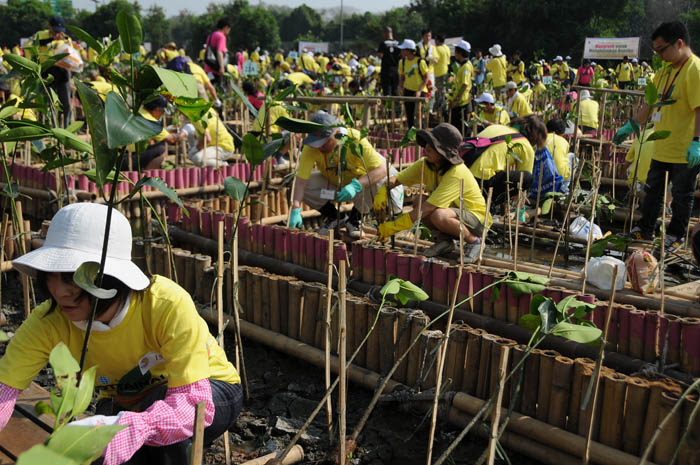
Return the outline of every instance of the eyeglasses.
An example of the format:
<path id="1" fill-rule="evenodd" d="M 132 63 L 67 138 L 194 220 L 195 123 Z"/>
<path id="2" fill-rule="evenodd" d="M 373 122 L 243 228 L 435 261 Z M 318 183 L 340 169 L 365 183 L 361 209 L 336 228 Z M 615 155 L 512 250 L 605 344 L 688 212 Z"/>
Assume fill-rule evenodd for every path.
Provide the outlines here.
<path id="1" fill-rule="evenodd" d="M 655 55 L 661 55 L 665 50 L 673 45 L 673 43 L 670 43 L 657 50 L 652 47 L 652 50 Z"/>

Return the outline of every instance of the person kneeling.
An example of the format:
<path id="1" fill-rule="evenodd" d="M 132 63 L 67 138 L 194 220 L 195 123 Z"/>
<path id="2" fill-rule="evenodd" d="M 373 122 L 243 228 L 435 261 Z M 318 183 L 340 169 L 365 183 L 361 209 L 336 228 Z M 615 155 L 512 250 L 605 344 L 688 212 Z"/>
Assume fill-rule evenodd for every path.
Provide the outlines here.
<path id="1" fill-rule="evenodd" d="M 465 250 L 465 258 L 473 260 L 477 255 L 480 247 L 483 228 L 487 216 L 485 201 L 476 180 L 459 155 L 459 148 L 462 138 L 457 128 L 447 123 L 442 123 L 429 131 L 421 130 L 416 135 L 416 142 L 425 149 L 425 156 L 389 179 L 389 189 L 399 185 L 410 186 L 420 183 L 422 171 L 424 188 L 429 195 L 422 202 L 420 214 L 421 221 L 433 230 L 438 231 L 438 239 L 435 245 L 424 251 L 424 256 L 431 257 L 454 251 L 454 240 L 459 238 L 461 228 L 464 236 Z M 378 228 L 379 239 L 383 240 L 400 231 L 410 229 L 418 218 L 417 200 L 411 212 L 401 215 L 395 220 L 380 224 Z M 384 210 L 386 203 L 386 187 L 382 186 L 375 197 L 374 206 L 376 210 Z M 460 210 L 460 190 L 463 183 L 462 198 L 463 210 Z"/>

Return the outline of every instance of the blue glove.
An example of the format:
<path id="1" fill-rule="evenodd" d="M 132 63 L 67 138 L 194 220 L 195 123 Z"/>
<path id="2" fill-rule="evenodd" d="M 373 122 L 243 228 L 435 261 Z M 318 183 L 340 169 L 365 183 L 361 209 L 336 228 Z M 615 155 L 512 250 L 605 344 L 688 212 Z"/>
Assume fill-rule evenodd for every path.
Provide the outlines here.
<path id="1" fill-rule="evenodd" d="M 362 191 L 362 185 L 357 179 L 353 179 L 350 183 L 343 187 L 337 195 L 337 200 L 340 202 L 346 202 L 352 200 L 358 193 Z"/>
<path id="2" fill-rule="evenodd" d="M 689 168 L 693 168 L 700 165 L 700 142 L 696 141 L 692 141 L 687 151 L 686 156 Z"/>
<path id="3" fill-rule="evenodd" d="M 292 209 L 288 226 L 292 228 L 298 228 L 302 226 L 301 208 L 294 208 L 296 209 Z"/>
<path id="4" fill-rule="evenodd" d="M 634 134 L 634 128 L 629 120 L 627 123 L 616 132 L 613 138 L 613 144 L 618 145 L 625 141 L 633 132 Z"/>

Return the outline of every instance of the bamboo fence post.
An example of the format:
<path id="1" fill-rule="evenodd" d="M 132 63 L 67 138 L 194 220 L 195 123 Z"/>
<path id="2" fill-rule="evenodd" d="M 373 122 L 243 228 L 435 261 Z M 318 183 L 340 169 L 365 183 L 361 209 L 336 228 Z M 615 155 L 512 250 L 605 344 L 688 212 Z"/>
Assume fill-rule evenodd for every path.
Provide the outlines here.
<path id="1" fill-rule="evenodd" d="M 508 155 L 506 155 L 506 209 L 505 211 L 507 223 L 508 238 L 509 248 L 509 252 L 512 256 L 513 247 L 512 236 L 512 224 L 510 216 L 510 173 L 509 175 L 510 168 L 508 162 Z"/>
<path id="2" fill-rule="evenodd" d="M 196 404 L 193 433 L 193 441 L 191 449 L 190 461 L 190 465 L 201 465 L 203 457 L 204 426 L 205 420 L 206 401 L 201 401 Z"/>
<path id="3" fill-rule="evenodd" d="M 340 261 L 339 265 L 339 315 L 338 319 L 339 331 L 339 348 L 338 352 L 339 370 L 338 402 L 339 426 L 339 465 L 345 465 L 346 461 L 346 398 L 347 394 L 346 351 L 346 297 L 346 266 L 345 261 Z"/>
<path id="4" fill-rule="evenodd" d="M 507 372 L 510 346 L 504 345 L 500 346 L 499 369 L 499 378 L 497 387 L 498 391 L 495 406 L 493 412 L 491 423 L 489 440 L 487 465 L 493 465 L 495 460 L 495 453 L 498 440 L 498 433 L 500 420 L 501 408 L 503 397 L 505 380 Z"/>
<path id="5" fill-rule="evenodd" d="M 218 243 L 217 266 L 217 302 L 218 324 L 218 332 L 217 339 L 220 347 L 225 350 L 224 339 L 224 330 L 225 328 L 223 315 L 224 315 L 223 291 L 224 271 L 224 221 L 218 221 Z M 226 465 L 231 465 L 231 459 L 230 438 L 227 431 L 224 436 L 225 461 Z"/>
<path id="6" fill-rule="evenodd" d="M 422 209 L 423 189 L 424 177 L 425 159 L 421 165 L 421 171 L 420 184 L 418 194 L 418 215 L 417 219 L 418 223 L 414 235 L 414 245 L 413 254 L 417 256 L 417 251 L 418 241 L 420 234 L 420 225 L 422 218 Z M 388 198 L 387 203 L 390 198 L 390 194 L 388 191 L 387 196 Z"/>
<path id="7" fill-rule="evenodd" d="M 590 448 L 596 411 L 596 406 L 598 398 L 599 386 L 599 382 L 601 374 L 604 355 L 605 341 L 606 343 L 610 323 L 616 290 L 616 285 L 619 268 L 616 266 L 613 273 L 611 288 L 611 293 L 606 315 L 605 323 L 598 358 L 596 362 L 594 375 L 590 378 L 593 385 L 593 390 L 591 411 L 591 415 L 587 429 L 586 440 L 584 452 L 582 459 L 582 465 L 588 465 L 590 457 Z"/>
<path id="8" fill-rule="evenodd" d="M 518 239 L 519 233 L 520 217 L 520 213 L 522 198 L 522 189 L 523 177 L 524 173 L 520 172 L 519 187 L 517 206 L 515 214 L 516 218 L 515 231 L 515 241 L 513 257 L 513 268 L 517 273 L 518 255 L 518 245 L 519 241 Z M 543 171 L 541 168 L 540 173 Z"/>
<path id="9" fill-rule="evenodd" d="M 588 235 L 586 249 L 584 265 L 582 272 L 582 284 L 581 293 L 585 294 L 586 287 L 587 273 L 587 268 L 588 260 L 590 256 L 590 249 L 592 242 L 594 226 L 595 215 L 600 182 L 602 173 L 602 171 L 599 166 L 599 169 L 596 184 L 594 191 L 591 208 L 591 216 Z"/>
<path id="10" fill-rule="evenodd" d="M 17 223 L 17 240 L 19 248 L 23 255 L 27 253 L 27 243 L 25 239 L 24 223 L 22 207 L 21 201 L 16 201 Z M 30 290 L 30 282 L 29 277 L 25 274 L 21 272 L 21 277 L 25 310 L 25 318 L 28 317 L 31 311 Z"/>
<path id="11" fill-rule="evenodd" d="M 231 256 L 232 287 L 233 298 L 232 301 L 232 311 L 234 315 L 234 320 L 237 321 L 238 313 L 236 303 L 238 299 L 239 282 L 240 284 L 239 275 L 238 244 L 238 231 L 235 227 L 235 233 L 233 237 L 233 246 L 231 251 L 232 257 Z M 240 366 L 240 354 L 238 341 L 238 337 L 235 337 L 235 365 L 238 370 Z M 236 321 L 236 325 L 237 331 L 239 326 Z"/>
<path id="12" fill-rule="evenodd" d="M 463 195 L 464 180 L 460 180 L 460 207 L 459 230 L 459 237 L 460 259 L 460 268 L 464 266 L 464 233 L 462 224 L 462 220 L 464 212 Z"/>
<path id="13" fill-rule="evenodd" d="M 544 170 L 540 169 L 538 180 L 537 196 L 536 200 L 535 209 L 535 215 L 533 224 L 533 228 L 531 242 L 529 261 L 533 261 L 535 240 L 540 208 L 540 204 L 541 188 L 543 172 Z M 550 208 L 553 209 L 553 200 Z"/>
<path id="14" fill-rule="evenodd" d="M 245 359 L 240 328 L 240 307 L 238 287 L 240 282 L 239 279 L 238 246 L 239 242 L 238 235 L 238 228 L 235 226 L 235 233 L 233 239 L 232 259 L 234 288 L 233 311 L 235 328 L 236 350 L 236 369 L 240 371 L 243 390 L 245 400 L 249 401 L 249 393 L 247 381 L 247 374 L 245 364 Z"/>
<path id="15" fill-rule="evenodd" d="M 327 391 L 331 383 L 331 368 L 330 364 L 331 354 L 331 308 L 333 292 L 332 293 L 333 275 L 333 264 L 334 250 L 333 246 L 334 234 L 334 230 L 329 227 L 328 246 L 328 258 L 327 271 L 328 275 L 327 286 L 327 293 L 325 317 L 326 322 L 325 329 L 325 386 Z M 329 435 L 332 435 L 333 414 L 332 409 L 332 401 L 329 396 L 326 401 L 328 427 Z"/>
<path id="16" fill-rule="evenodd" d="M 668 179 L 669 175 L 668 171 L 665 171 L 665 177 L 663 201 L 662 212 L 661 234 L 662 234 L 660 247 L 661 247 L 659 266 L 660 279 L 659 280 L 661 294 L 660 311 L 660 315 L 664 315 L 665 293 L 664 279 L 665 249 L 666 227 L 665 221 L 666 219 L 666 208 L 668 185 Z M 658 344 L 658 337 L 657 342 Z"/>
<path id="17" fill-rule="evenodd" d="M 489 228 L 490 206 L 492 197 L 493 187 L 490 187 L 488 192 L 486 205 L 485 222 L 484 227 L 482 231 L 481 241 L 478 258 L 477 271 L 480 270 L 482 264 L 483 254 L 487 232 Z"/>

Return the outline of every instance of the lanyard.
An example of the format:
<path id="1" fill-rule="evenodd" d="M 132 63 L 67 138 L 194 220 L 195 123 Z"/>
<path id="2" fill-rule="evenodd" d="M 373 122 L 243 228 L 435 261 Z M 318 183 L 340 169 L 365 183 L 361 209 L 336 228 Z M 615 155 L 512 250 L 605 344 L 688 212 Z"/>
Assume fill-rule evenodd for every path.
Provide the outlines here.
<path id="1" fill-rule="evenodd" d="M 687 59 L 683 62 L 671 81 L 669 85 L 668 80 L 669 76 L 670 78 L 670 72 L 666 79 L 667 87 L 665 87 L 660 100 L 665 101 L 668 96 L 668 94 L 671 90 L 678 76 L 687 62 L 689 58 L 685 58 Z"/>

